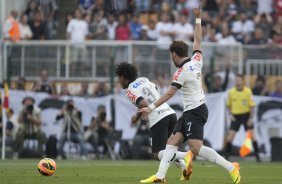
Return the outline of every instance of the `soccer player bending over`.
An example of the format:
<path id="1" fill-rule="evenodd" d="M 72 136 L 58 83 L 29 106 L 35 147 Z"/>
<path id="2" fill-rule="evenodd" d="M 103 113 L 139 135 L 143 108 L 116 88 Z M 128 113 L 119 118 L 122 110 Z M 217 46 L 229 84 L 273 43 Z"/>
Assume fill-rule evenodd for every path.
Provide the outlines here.
<path id="1" fill-rule="evenodd" d="M 173 135 L 169 138 L 166 148 L 157 173 L 149 178 L 141 181 L 141 183 L 152 183 L 156 182 L 165 183 L 165 176 L 170 164 L 174 159 L 174 155 L 176 154 L 179 144 L 187 141 L 191 151 L 195 154 L 208 160 L 224 168 L 229 172 L 234 184 L 240 183 L 239 164 L 237 163 L 232 163 L 226 160 L 222 157 L 214 150 L 203 145 L 204 126 L 208 117 L 208 110 L 205 101 L 205 96 L 202 88 L 201 77 L 201 71 L 203 63 L 201 48 L 202 33 L 201 22 L 201 10 L 198 8 L 194 8 L 193 12 L 196 18 L 196 22 L 194 35 L 193 54 L 191 58 L 188 58 L 188 45 L 182 41 L 175 41 L 170 44 L 170 56 L 175 65 L 178 69 L 173 76 L 173 81 L 167 92 L 156 101 L 148 107 L 143 108 L 138 112 L 142 112 L 142 119 L 146 119 L 149 114 L 172 97 L 179 88 L 183 97 L 184 111 L 181 118 L 178 121 L 173 131 Z"/>
<path id="2" fill-rule="evenodd" d="M 116 69 L 116 74 L 121 85 L 122 85 L 123 89 L 127 89 L 126 94 L 130 101 L 140 109 L 146 107 L 151 104 L 157 101 L 160 97 L 160 95 L 156 88 L 156 85 L 144 77 L 138 78 L 138 73 L 137 68 L 133 65 L 125 62 L 121 62 Z M 176 113 L 167 103 L 163 103 L 163 104 L 153 110 L 152 112 L 148 117 L 150 125 L 150 130 L 152 138 L 152 151 L 154 154 L 155 158 L 161 160 L 163 156 L 164 150 L 166 146 L 168 138 L 170 137 L 177 121 Z M 182 174 L 180 180 L 189 180 L 192 173 L 191 171 L 193 154 L 192 155 L 191 151 L 185 152 L 180 152 L 176 150 L 173 156 L 173 163 L 178 166 L 181 166 L 182 170 Z M 140 118 L 143 113 L 138 113 L 131 118 L 131 124 L 135 125 Z"/>

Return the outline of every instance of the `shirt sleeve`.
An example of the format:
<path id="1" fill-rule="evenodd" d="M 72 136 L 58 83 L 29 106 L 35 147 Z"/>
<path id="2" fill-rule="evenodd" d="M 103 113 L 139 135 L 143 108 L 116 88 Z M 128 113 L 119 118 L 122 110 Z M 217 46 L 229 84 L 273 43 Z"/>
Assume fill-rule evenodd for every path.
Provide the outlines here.
<path id="1" fill-rule="evenodd" d="M 186 82 L 187 78 L 185 74 L 185 71 L 183 70 L 183 66 L 182 68 L 179 68 L 175 73 L 173 76 L 173 80 L 171 84 L 173 86 L 177 87 L 179 89 L 182 87 L 185 82 Z"/>
<path id="2" fill-rule="evenodd" d="M 137 90 L 132 87 L 129 87 L 126 93 L 126 95 L 131 102 L 138 106 L 142 99 L 145 99 L 141 96 L 143 95 Z"/>
<path id="3" fill-rule="evenodd" d="M 194 50 L 193 53 L 191 60 L 199 61 L 203 61 L 202 56 L 202 52 L 199 50 Z"/>

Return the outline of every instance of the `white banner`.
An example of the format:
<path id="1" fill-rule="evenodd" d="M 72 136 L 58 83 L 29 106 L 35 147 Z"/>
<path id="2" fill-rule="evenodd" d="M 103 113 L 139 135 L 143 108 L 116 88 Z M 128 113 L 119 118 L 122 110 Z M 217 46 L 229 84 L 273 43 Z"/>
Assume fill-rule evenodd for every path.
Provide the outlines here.
<path id="1" fill-rule="evenodd" d="M 55 97 L 44 93 L 40 93 L 20 91 L 15 91 L 11 90 L 9 96 L 10 103 L 10 107 L 14 110 L 15 114 L 18 115 L 22 108 L 22 101 L 25 97 L 29 96 L 34 98 L 36 106 L 40 107 L 42 111 L 41 115 L 43 124 L 42 129 L 46 134 L 47 136 L 52 135 L 56 135 L 58 139 L 61 132 L 62 126 L 62 121 L 55 122 L 55 119 L 65 101 L 70 99 L 74 100 L 75 107 L 82 112 L 82 120 L 83 126 L 88 126 L 92 117 L 97 117 L 97 110 L 98 106 L 103 105 L 106 107 L 107 115 L 107 119 L 111 119 L 110 106 L 110 102 L 111 96 L 98 98 L 88 98 L 90 99 L 79 97 L 72 97 L 67 96 L 59 97 Z"/>
<path id="2" fill-rule="evenodd" d="M 59 136 L 61 132 L 61 127 L 62 123 L 59 122 L 55 123 L 55 118 L 64 102 L 69 99 L 74 100 L 76 106 L 82 113 L 83 126 L 89 125 L 92 116 L 96 117 L 97 107 L 100 105 L 105 105 L 107 112 L 107 119 L 111 119 L 110 104 L 112 96 L 110 96 L 99 98 L 65 97 L 56 97 L 41 93 L 18 91 L 14 91 L 10 90 L 10 107 L 14 109 L 16 115 L 18 114 L 22 108 L 22 101 L 24 97 L 29 96 L 33 97 L 37 106 L 41 107 L 42 111 L 43 130 L 48 136 L 52 134 Z M 270 140 L 271 137 L 282 137 L 282 99 L 267 97 L 254 97 L 256 105 L 255 112 L 255 133 L 260 147 L 262 147 L 266 154 L 266 156 L 270 156 L 270 151 L 271 147 Z M 226 107 L 225 105 L 226 93 L 207 94 L 207 104 L 209 111 L 209 117 L 204 130 L 204 138 L 210 143 L 211 147 L 217 150 L 222 150 L 223 146 L 225 133 L 229 126 L 228 121 L 225 121 Z M 123 139 L 133 139 L 137 128 L 130 127 L 130 117 L 136 113 L 137 109 L 125 96 L 117 95 L 113 97 L 115 101 L 115 122 L 117 130 L 123 130 Z M 176 95 L 168 102 L 175 110 L 179 118 L 182 113 L 182 99 L 181 95 Z M 245 132 L 242 126 L 234 139 L 233 144 L 237 146 L 241 146 L 245 137 Z"/>

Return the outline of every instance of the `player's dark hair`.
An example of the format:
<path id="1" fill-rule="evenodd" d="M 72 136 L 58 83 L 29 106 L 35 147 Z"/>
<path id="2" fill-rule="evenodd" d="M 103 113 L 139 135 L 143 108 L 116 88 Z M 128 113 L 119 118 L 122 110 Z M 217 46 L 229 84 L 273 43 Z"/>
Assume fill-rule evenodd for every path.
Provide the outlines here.
<path id="1" fill-rule="evenodd" d="M 238 74 L 240 73 L 236 74 L 236 77 L 238 77 L 244 80 L 244 75 L 242 74 Z"/>
<path id="2" fill-rule="evenodd" d="M 121 62 L 123 63 L 118 64 L 115 71 L 116 71 L 116 75 L 121 76 L 122 76 L 130 81 L 130 82 L 136 80 L 136 79 L 138 76 L 138 71 L 136 67 L 136 66 L 133 65 L 126 62 Z"/>
<path id="3" fill-rule="evenodd" d="M 170 44 L 170 48 L 169 49 L 171 53 L 174 52 L 180 57 L 188 57 L 188 52 L 189 46 L 183 41 L 174 41 Z"/>

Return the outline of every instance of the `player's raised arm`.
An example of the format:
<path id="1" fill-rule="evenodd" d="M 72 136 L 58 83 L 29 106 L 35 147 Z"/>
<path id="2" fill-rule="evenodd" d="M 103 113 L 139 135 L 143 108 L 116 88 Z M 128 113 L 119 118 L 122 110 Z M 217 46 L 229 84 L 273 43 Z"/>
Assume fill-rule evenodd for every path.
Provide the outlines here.
<path id="1" fill-rule="evenodd" d="M 201 50 L 202 34 L 201 17 L 201 12 L 200 8 L 194 8 L 193 11 L 193 13 L 196 19 L 195 21 L 196 21 L 194 33 L 194 38 L 193 51 L 198 50 L 200 51 Z"/>

